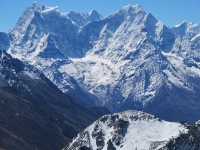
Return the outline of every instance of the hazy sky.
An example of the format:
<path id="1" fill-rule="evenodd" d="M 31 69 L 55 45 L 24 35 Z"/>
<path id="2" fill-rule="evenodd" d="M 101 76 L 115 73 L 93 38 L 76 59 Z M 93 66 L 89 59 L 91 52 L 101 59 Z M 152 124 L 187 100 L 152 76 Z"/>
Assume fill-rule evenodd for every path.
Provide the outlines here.
<path id="1" fill-rule="evenodd" d="M 154 17 L 163 22 L 168 26 L 173 26 L 181 23 L 186 20 L 188 21 L 195 22 L 200 24 L 200 0 L 36 0 L 40 5 L 44 4 L 48 6 L 59 6 L 62 12 L 68 12 L 71 10 L 78 12 L 88 12 L 94 9 L 98 11 L 103 17 L 109 14 L 117 11 L 124 6 L 131 4 L 135 5 L 136 4 L 140 4 L 145 11 L 154 15 Z M 12 29 L 26 7 L 34 2 L 34 0 L 0 0 L 0 32 L 6 32 L 10 29 Z"/>

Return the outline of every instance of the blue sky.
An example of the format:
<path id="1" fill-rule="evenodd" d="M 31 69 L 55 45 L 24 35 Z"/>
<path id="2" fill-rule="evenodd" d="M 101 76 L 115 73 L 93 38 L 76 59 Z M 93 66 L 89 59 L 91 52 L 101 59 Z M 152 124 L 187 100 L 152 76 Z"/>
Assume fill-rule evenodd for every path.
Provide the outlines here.
<path id="1" fill-rule="evenodd" d="M 68 12 L 71 10 L 78 12 L 88 12 L 94 9 L 98 11 L 103 17 L 109 14 L 117 11 L 124 6 L 131 4 L 140 4 L 145 11 L 154 15 L 154 17 L 163 22 L 168 26 L 173 26 L 182 22 L 186 20 L 188 21 L 195 22 L 200 24 L 200 0 L 35 0 L 37 2 L 41 5 L 44 4 L 48 6 L 59 6 L 63 12 Z M 27 6 L 34 2 L 34 0 L 5 0 L 0 0 L 0 32 L 6 32 L 10 29 L 12 29 L 24 10 Z"/>

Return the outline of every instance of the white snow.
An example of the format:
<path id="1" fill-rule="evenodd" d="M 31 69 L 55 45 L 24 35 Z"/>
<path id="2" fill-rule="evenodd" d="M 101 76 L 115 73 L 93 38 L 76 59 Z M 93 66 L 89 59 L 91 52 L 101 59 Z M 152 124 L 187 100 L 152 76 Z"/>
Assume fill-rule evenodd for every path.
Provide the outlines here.
<path id="1" fill-rule="evenodd" d="M 197 34 L 196 36 L 191 39 L 191 41 L 196 42 L 200 42 L 200 34 Z"/>
<path id="2" fill-rule="evenodd" d="M 9 34 L 13 39 L 11 42 L 11 48 L 7 51 L 13 56 L 28 62 L 36 67 L 41 71 L 55 84 L 64 92 L 76 86 L 70 81 L 70 77 L 73 77 L 81 88 L 85 91 L 89 92 L 97 97 L 112 111 L 112 105 L 122 106 L 124 102 L 133 102 L 137 101 L 141 102 L 144 106 L 154 98 L 161 87 L 166 83 L 172 83 L 179 87 L 183 87 L 189 90 L 193 90 L 192 85 L 189 83 L 188 76 L 200 76 L 200 69 L 195 67 L 188 67 L 184 62 L 187 57 L 200 67 L 200 62 L 195 62 L 194 58 L 199 58 L 200 54 L 197 50 L 193 51 L 191 49 L 192 43 L 199 39 L 200 31 L 200 25 L 193 23 L 185 22 L 185 28 L 181 28 L 181 25 L 171 28 L 166 27 L 162 22 L 158 21 L 151 15 L 145 13 L 139 5 L 129 5 L 124 7 L 119 11 L 101 19 L 94 10 L 89 13 L 77 13 L 72 11 L 68 13 L 61 12 L 58 7 L 46 7 L 40 10 L 37 5 L 34 10 L 40 12 L 40 17 L 34 19 L 38 22 L 33 22 L 33 13 L 26 13 L 27 9 L 14 29 Z M 161 46 L 165 37 L 167 45 L 172 44 L 166 54 Z M 175 41 L 168 41 L 168 32 L 174 34 Z M 49 19 L 52 23 L 43 23 L 45 19 Z M 92 19 L 90 17 L 93 12 L 97 16 Z M 56 23 L 50 19 L 56 17 Z M 56 16 L 49 12 L 57 12 Z M 39 55 L 44 52 L 44 56 Z M 112 99 L 118 99 L 113 102 Z M 167 29 L 166 35 L 164 35 Z"/>
<path id="3" fill-rule="evenodd" d="M 43 13 L 47 13 L 51 11 L 60 11 L 58 6 L 52 7 L 45 6 L 45 9 L 41 12 Z"/>
<path id="4" fill-rule="evenodd" d="M 178 136 L 181 133 L 186 133 L 187 131 L 186 127 L 178 123 L 173 122 L 169 122 L 162 120 L 160 120 L 151 115 L 138 111 L 124 111 L 126 112 L 118 113 L 120 120 L 120 118 L 129 122 L 128 125 L 127 132 L 125 132 L 125 136 L 123 136 L 122 142 L 120 145 L 116 145 L 113 143 L 116 149 L 117 150 L 129 150 L 134 149 L 136 148 L 140 150 L 145 149 L 145 150 L 150 148 L 154 142 L 160 143 L 158 145 L 155 149 L 165 145 L 170 138 Z M 111 115 L 107 115 L 108 117 L 109 118 L 105 121 L 101 121 L 102 117 L 87 128 L 83 132 L 88 131 L 89 133 L 89 141 L 88 145 L 91 145 L 92 150 L 93 149 L 97 149 L 96 140 L 95 136 L 93 139 L 92 135 L 93 129 L 94 131 L 94 126 L 98 124 L 98 125 L 103 132 L 103 139 L 105 144 L 104 145 L 102 150 L 107 150 L 107 141 L 113 137 L 114 132 L 114 128 L 109 126 L 110 121 L 109 120 L 111 116 Z M 76 141 L 77 143 L 79 135 L 76 139 L 75 137 L 69 147 L 73 145 Z M 81 140 L 85 140 L 86 142 L 86 139 L 79 139 Z M 117 114 L 113 114 L 112 116 L 114 116 Z M 114 121 L 116 122 L 118 119 Z M 78 145 L 77 148 L 75 149 L 78 149 Z"/>
<path id="5" fill-rule="evenodd" d="M 174 27 L 178 28 L 179 27 L 183 24 L 187 23 L 187 21 L 183 21 L 183 22 L 174 26 Z"/>

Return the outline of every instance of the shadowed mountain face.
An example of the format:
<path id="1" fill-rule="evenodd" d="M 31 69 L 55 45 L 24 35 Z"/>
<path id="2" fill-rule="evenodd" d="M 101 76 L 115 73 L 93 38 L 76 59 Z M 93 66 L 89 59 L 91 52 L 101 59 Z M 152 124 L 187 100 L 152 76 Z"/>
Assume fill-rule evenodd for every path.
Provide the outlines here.
<path id="1" fill-rule="evenodd" d="M 106 106 L 110 111 L 115 112 L 130 109 L 142 110 L 160 117 L 164 119 L 172 121 L 187 120 L 192 123 L 199 119 L 200 113 L 200 102 L 199 98 L 200 88 L 200 37 L 200 25 L 195 23 L 185 22 L 179 25 L 172 27 L 168 27 L 158 20 L 151 14 L 147 14 L 140 5 L 131 6 L 133 5 L 126 6 L 114 13 L 103 18 L 95 11 L 84 15 L 75 12 L 65 13 L 61 12 L 58 7 L 41 7 L 36 2 L 27 7 L 13 29 L 8 34 L 10 45 L 8 52 L 13 56 L 30 63 L 41 71 L 62 91 L 76 97 L 79 103 L 86 105 L 91 105 Z"/>
<path id="2" fill-rule="evenodd" d="M 7 34 L 3 32 L 0 32 L 0 49 L 7 50 L 8 50 L 8 49 L 10 46 L 10 42 Z"/>
<path id="3" fill-rule="evenodd" d="M 24 64 L 20 61 L 11 57 L 6 51 L 0 51 L 0 85 L 1 89 L 0 94 L 0 148 L 7 149 L 17 149 L 21 150 L 34 149 L 60 149 L 80 131 L 102 115 L 109 113 L 106 108 L 94 107 L 86 107 L 76 103 L 68 96 L 60 91 L 52 82 L 36 69 L 30 65 Z"/>

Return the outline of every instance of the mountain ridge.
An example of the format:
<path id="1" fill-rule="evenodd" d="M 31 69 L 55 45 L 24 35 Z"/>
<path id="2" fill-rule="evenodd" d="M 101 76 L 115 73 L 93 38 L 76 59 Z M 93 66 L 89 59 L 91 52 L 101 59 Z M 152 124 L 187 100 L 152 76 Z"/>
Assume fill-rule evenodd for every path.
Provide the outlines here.
<path id="1" fill-rule="evenodd" d="M 61 148 L 73 137 L 84 128 L 102 115 L 110 112 L 106 108 L 96 107 L 86 107 L 75 102 L 70 96 L 63 93 L 42 73 L 40 71 L 29 64 L 23 64 L 19 59 L 12 58 L 5 50 L 0 52 L 0 116 L 0 132 L 2 136 L 0 138 L 0 149 L 14 149 L 18 150 L 25 149 L 57 149 Z"/>
<path id="2" fill-rule="evenodd" d="M 129 110 L 122 112 L 113 114 L 100 117 L 100 118 L 76 136 L 63 150 L 80 149 L 103 149 L 116 150 L 120 149 L 124 150 L 131 149 L 150 149 L 155 150 L 162 149 L 170 140 L 179 136 L 179 134 L 187 134 L 188 130 L 187 124 L 183 124 L 172 122 L 168 122 L 146 113 L 138 111 L 133 111 Z"/>
<path id="3" fill-rule="evenodd" d="M 183 23 L 183 28 L 180 26 L 168 27 L 156 19 L 152 14 L 148 14 L 138 5 L 135 6 L 129 5 L 110 15 L 86 23 L 80 27 L 76 25 L 70 20 L 64 16 L 57 7 L 51 8 L 52 12 L 48 13 L 36 12 L 33 18 L 23 34 L 18 34 L 23 26 L 18 26 L 19 30 L 15 28 L 8 33 L 10 40 L 11 46 L 8 51 L 12 56 L 17 57 L 24 61 L 27 61 L 39 69 L 56 85 L 64 92 L 72 91 L 73 94 L 77 89 L 81 93 L 85 93 L 86 97 L 94 95 L 95 100 L 90 99 L 88 102 L 94 105 L 106 106 L 111 111 L 116 112 L 128 109 L 135 109 L 158 115 L 159 111 L 155 112 L 154 108 L 159 104 L 162 110 L 166 110 L 159 117 L 172 121 L 176 121 L 186 119 L 190 122 L 195 122 L 198 118 L 196 112 L 200 105 L 198 97 L 200 88 L 198 84 L 200 75 L 199 62 L 199 41 L 200 25 L 193 23 Z M 171 120 L 167 116 L 169 109 L 173 112 L 175 117 Z M 183 111 L 186 105 L 188 105 L 187 112 Z M 165 108 L 164 104 L 169 104 L 168 109 Z M 180 107 L 180 111 L 177 111 L 178 102 Z M 51 19 L 57 20 L 56 24 Z M 171 94 L 175 92 L 175 96 Z M 184 101 L 184 103 L 179 102 Z"/>

